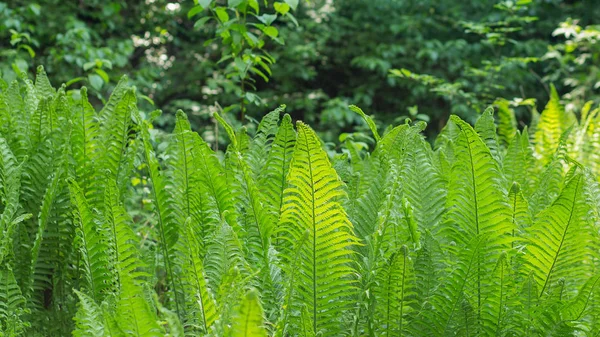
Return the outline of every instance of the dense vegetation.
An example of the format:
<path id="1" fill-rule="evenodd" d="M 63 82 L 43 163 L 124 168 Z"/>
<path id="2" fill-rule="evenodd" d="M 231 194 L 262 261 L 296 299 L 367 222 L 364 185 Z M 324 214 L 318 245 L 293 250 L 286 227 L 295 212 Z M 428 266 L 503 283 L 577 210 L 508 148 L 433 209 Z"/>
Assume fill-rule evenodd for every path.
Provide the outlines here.
<path id="1" fill-rule="evenodd" d="M 426 123 L 410 122 L 386 128 L 381 135 L 372 118 L 353 106 L 372 131 L 375 144 L 373 151 L 348 137 L 337 154 L 328 154 L 316 133 L 302 121 L 293 122 L 283 106 L 265 115 L 258 127 L 234 128 L 218 113 L 216 127 L 230 137 L 229 147 L 221 153 L 191 130 L 186 114 L 178 111 L 174 131 L 164 140 L 151 125 L 160 112 L 145 113 L 137 109 L 135 90 L 121 80 L 100 112 L 95 111 L 88 101 L 86 89 L 66 95 L 64 85 L 55 91 L 41 67 L 34 83 L 23 73 L 18 81 L 0 84 L 0 224 L 3 234 L 0 243 L 0 330 L 4 336 L 347 336 L 597 335 L 600 331 L 600 262 L 598 256 L 600 209 L 599 163 L 600 113 L 588 103 L 578 117 L 562 108 L 555 89 L 543 113 L 531 115 L 532 125 L 519 131 L 512 109 L 486 110 L 473 127 L 454 115 L 432 145 L 421 135 Z"/>
<path id="2" fill-rule="evenodd" d="M 224 109 L 239 117 L 242 99 L 249 118 L 260 120 L 265 113 L 284 103 L 292 117 L 308 122 L 326 142 L 337 142 L 341 132 L 364 131 L 359 117 L 347 108 L 353 103 L 377 116 L 382 125 L 403 123 L 405 117 L 428 121 L 427 137 L 433 139 L 451 114 L 456 114 L 472 124 L 485 109 L 501 97 L 516 107 L 517 121 L 529 124 L 529 108 L 537 100 L 540 110 L 549 95 L 550 83 L 555 84 L 569 111 L 579 112 L 587 100 L 600 100 L 599 67 L 600 51 L 598 21 L 600 10 L 596 0 L 289 0 L 185 0 L 96 0 L 74 1 L 52 0 L 0 0 L 0 73 L 10 83 L 13 65 L 33 76 L 38 65 L 44 65 L 55 83 L 68 83 L 67 91 L 87 86 L 91 103 L 99 109 L 122 75 L 126 73 L 137 88 L 138 104 L 145 110 L 153 109 L 147 98 L 165 112 L 154 123 L 158 128 L 172 130 L 177 109 L 185 110 L 193 127 L 206 139 L 213 137 L 210 121 L 212 112 Z M 244 70 L 258 55 L 267 57 L 269 71 L 258 65 L 262 75 Z M 227 144 L 226 137 L 220 137 L 221 145 Z M 259 11 L 245 5 L 253 3 Z"/>

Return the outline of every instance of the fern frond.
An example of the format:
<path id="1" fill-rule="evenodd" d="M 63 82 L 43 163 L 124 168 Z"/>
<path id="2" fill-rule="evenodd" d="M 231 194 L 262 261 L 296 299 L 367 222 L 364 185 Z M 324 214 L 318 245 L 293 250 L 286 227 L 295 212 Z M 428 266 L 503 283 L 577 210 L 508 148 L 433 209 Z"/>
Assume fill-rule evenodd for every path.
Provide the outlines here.
<path id="1" fill-rule="evenodd" d="M 455 226 L 455 233 L 449 237 L 461 243 L 465 244 L 475 237 L 481 234 L 494 234 L 494 238 L 487 242 L 496 250 L 509 244 L 512 231 L 506 190 L 502 186 L 499 169 L 495 160 L 487 147 L 471 126 L 453 115 L 452 120 L 459 128 L 460 134 L 455 144 L 455 152 L 456 158 L 448 188 L 449 192 L 447 202 L 449 209 L 447 221 L 451 226 Z M 493 260 L 497 261 L 497 255 Z"/>
<path id="2" fill-rule="evenodd" d="M 85 191 L 86 195 L 89 190 L 91 182 L 90 181 L 94 176 L 93 172 L 95 163 L 97 163 L 99 154 L 98 145 L 99 124 L 96 119 L 96 113 L 88 100 L 86 87 L 80 88 L 80 99 L 75 102 L 73 109 L 73 115 L 71 121 L 73 125 L 71 139 L 71 151 L 76 165 L 74 165 L 74 175 L 81 188 Z"/>
<path id="3" fill-rule="evenodd" d="M 135 235 L 131 226 L 132 222 L 124 207 L 119 200 L 118 189 L 114 181 L 108 181 L 106 187 L 104 197 L 104 220 L 110 232 L 110 245 L 109 249 L 114 259 L 114 266 L 116 270 L 117 283 L 126 282 L 140 283 L 148 276 L 144 269 L 144 265 L 140 258 Z"/>
<path id="4" fill-rule="evenodd" d="M 79 299 L 77 313 L 74 319 L 76 324 L 76 328 L 73 332 L 73 337 L 100 337 L 111 336 L 105 326 L 105 320 L 102 313 L 102 309 L 98 306 L 92 298 L 79 291 L 75 290 L 75 293 Z"/>
<path id="5" fill-rule="evenodd" d="M 523 194 L 518 183 L 515 182 L 511 188 L 508 196 L 509 202 L 511 209 L 511 215 L 513 231 L 513 236 L 517 236 L 517 232 L 522 232 L 532 225 L 532 219 L 528 203 Z"/>
<path id="6" fill-rule="evenodd" d="M 438 231 L 445 209 L 445 205 L 447 194 L 446 187 L 446 183 L 441 173 L 435 164 L 434 154 L 429 144 L 420 135 L 415 138 L 410 150 L 407 152 L 404 166 L 403 181 L 403 190 L 405 196 L 415 210 L 414 215 L 420 232 L 427 230 L 434 232 Z"/>
<path id="7" fill-rule="evenodd" d="M 547 296 L 558 279 L 564 279 L 568 285 L 575 284 L 585 278 L 590 269 L 584 267 L 589 258 L 589 241 L 591 237 L 585 220 L 585 216 L 588 209 L 584 199 L 583 190 L 584 179 L 580 172 L 571 173 L 570 179 L 555 202 L 540 214 L 533 226 L 527 231 L 528 243 L 525 257 L 527 264 L 531 269 L 540 290 L 538 296 Z"/>
<path id="8" fill-rule="evenodd" d="M 178 245 L 180 256 L 184 281 L 184 289 L 186 296 L 188 309 L 185 324 L 190 329 L 197 327 L 204 333 L 208 332 L 211 326 L 218 318 L 217 307 L 211 291 L 208 287 L 202 261 L 200 258 L 201 254 L 197 238 L 192 227 L 191 219 L 187 218 L 184 228 L 184 232 Z"/>
<path id="9" fill-rule="evenodd" d="M 267 331 L 264 326 L 263 311 L 258 293 L 256 290 L 249 290 L 237 309 L 236 317 L 230 332 L 227 336 L 234 337 L 267 337 Z"/>
<path id="10" fill-rule="evenodd" d="M 159 243 L 166 273 L 169 290 L 175 305 L 175 310 L 180 318 L 185 317 L 183 304 L 184 302 L 181 286 L 176 274 L 176 267 L 174 259 L 174 248 L 180 236 L 180 227 L 175 218 L 175 205 L 167 188 L 164 172 L 159 169 L 159 164 L 150 141 L 147 121 L 141 120 L 139 114 L 136 114 L 136 118 L 141 127 L 141 136 L 143 144 L 144 158 L 152 184 L 152 191 L 154 208 L 156 215 L 158 230 Z"/>
<path id="11" fill-rule="evenodd" d="M 479 249 L 480 254 L 476 259 L 475 275 L 473 280 L 468 283 L 473 292 L 473 299 L 469 298 L 465 303 L 475 311 L 478 325 L 470 329 L 480 329 L 480 319 L 485 293 L 493 290 L 494 285 L 489 279 L 503 250 L 509 249 L 513 240 L 513 230 L 507 196 L 497 163 L 481 138 L 475 132 L 472 127 L 455 116 L 451 116 L 454 122 L 460 130 L 460 134 L 455 144 L 455 152 L 456 160 L 453 167 L 448 188 L 449 192 L 447 202 L 449 210 L 447 217 L 447 240 L 452 240 L 457 244 L 454 248 L 449 241 L 448 250 L 455 253 L 455 248 L 462 247 L 473 239 L 482 235 L 486 235 L 485 245 Z"/>
<path id="12" fill-rule="evenodd" d="M 36 92 L 38 96 L 38 99 L 46 98 L 50 96 L 54 96 L 56 90 L 52 86 L 49 80 L 45 71 L 44 67 L 40 65 L 37 69 L 36 77 L 35 82 L 35 86 Z"/>
<path id="13" fill-rule="evenodd" d="M 101 112 L 99 117 L 101 121 L 98 131 L 99 143 L 102 146 L 95 150 L 101 151 L 99 158 L 100 162 L 98 165 L 102 173 L 107 174 L 106 179 L 115 180 L 119 186 L 127 186 L 126 181 L 130 174 L 130 168 L 126 167 L 124 161 L 130 130 L 132 127 L 132 110 L 136 108 L 136 97 L 134 89 L 127 89 L 118 101 L 111 98 L 119 93 L 115 87 L 107 106 L 113 101 L 116 103 L 113 109 L 106 109 Z"/>
<path id="14" fill-rule="evenodd" d="M 414 273 L 412 269 L 412 264 L 408 255 L 408 247 L 402 246 L 401 248 L 393 252 L 382 267 L 377 276 L 377 283 L 373 290 L 373 294 L 376 299 L 375 325 L 377 328 L 377 336 L 400 336 L 406 334 L 409 323 L 409 318 L 414 311 L 413 302 L 415 297 L 414 280 Z"/>
<path id="15" fill-rule="evenodd" d="M 462 330 L 473 331 L 476 327 L 473 319 L 477 315 L 469 306 L 472 297 L 476 297 L 477 293 L 471 292 L 472 288 L 471 284 L 475 282 L 479 273 L 478 269 L 480 252 L 486 244 L 487 239 L 486 235 L 480 235 L 473 238 L 462 250 L 457 253 L 455 262 L 451 271 L 440 281 L 441 285 L 430 299 L 430 308 L 425 308 L 420 311 L 419 319 L 421 324 L 421 333 L 433 336 L 445 336 L 453 331 Z"/>
<path id="16" fill-rule="evenodd" d="M 552 84 L 550 99 L 541 115 L 534 134 L 534 151 L 535 155 L 540 161 L 542 165 L 546 165 L 552 158 L 559 144 L 560 139 L 563 133 L 577 122 L 575 116 L 570 112 L 566 112 L 561 104 L 556 88 Z"/>
<path id="17" fill-rule="evenodd" d="M 522 132 L 516 131 L 514 137 L 511 139 L 504 157 L 503 166 L 504 175 L 508 184 L 512 185 L 515 181 L 519 184 L 523 190 L 523 192 L 526 196 L 530 196 L 531 192 L 531 187 L 536 183 L 536 176 L 534 171 L 535 163 L 532 148 L 529 143 L 529 137 L 527 129 L 526 127 Z"/>
<path id="18" fill-rule="evenodd" d="M 69 187 L 71 198 L 71 202 L 74 206 L 74 216 L 76 227 L 78 245 L 82 260 L 84 277 L 86 281 L 86 287 L 89 295 L 93 301 L 100 302 L 105 296 L 111 285 L 112 276 L 109 271 L 108 265 L 110 260 L 103 231 L 98 225 L 98 220 L 89 205 L 81 189 L 75 181 L 71 180 L 69 183 Z"/>
<path id="19" fill-rule="evenodd" d="M 260 185 L 263 186 L 264 193 L 268 200 L 268 205 L 271 205 L 274 210 L 279 213 L 282 205 L 283 193 L 285 186 L 285 179 L 289 170 L 289 166 L 292 156 L 293 150 L 296 140 L 296 133 L 293 127 L 291 117 L 287 114 L 285 114 L 280 125 L 270 150 L 267 157 L 264 171 L 261 175 L 261 181 Z"/>
<path id="20" fill-rule="evenodd" d="M 257 128 L 257 131 L 249 146 L 249 150 L 245 154 L 248 164 L 251 169 L 252 175 L 256 178 L 260 177 L 267 160 L 267 158 L 273 144 L 274 138 L 278 132 L 279 127 L 278 125 L 281 113 L 285 111 L 285 104 L 266 114 L 262 119 Z"/>
<path id="21" fill-rule="evenodd" d="M 21 182 L 21 166 L 19 165 L 8 144 L 4 138 L 0 137 L 0 208 L 3 212 L 0 216 L 0 226 L 3 236 L 0 240 L 0 263 L 4 262 L 4 259 L 12 248 L 11 244 L 13 231 L 16 224 L 14 220 L 17 216 L 20 208 L 19 201 Z"/>
<path id="22" fill-rule="evenodd" d="M 497 99 L 494 104 L 497 108 L 498 128 L 498 133 L 500 144 L 506 149 L 512 141 L 518 131 L 517 127 L 517 123 L 514 111 L 509 105 L 509 101 L 505 99 Z"/>
<path id="23" fill-rule="evenodd" d="M 232 172 L 235 179 L 234 184 L 238 185 L 238 207 L 241 218 L 242 230 L 237 233 L 244 242 L 248 262 L 255 266 L 260 275 L 260 283 L 258 287 L 261 291 L 265 302 L 275 306 L 280 296 L 279 268 L 274 262 L 276 257 L 271 248 L 271 238 L 276 220 L 275 215 L 266 205 L 265 195 L 261 193 L 252 174 L 252 170 L 250 166 L 244 159 L 243 151 L 240 146 L 244 142 L 231 139 L 232 143 L 229 148 L 228 155 L 232 162 Z M 220 116 L 216 119 L 230 132 L 232 128 Z"/>
<path id="24" fill-rule="evenodd" d="M 25 321 L 23 321 L 21 317 L 27 313 L 25 306 L 26 301 L 19 286 L 18 285 L 12 271 L 2 266 L 0 269 L 0 334 L 4 334 L 7 336 L 20 336 L 26 326 Z"/>
<path id="25" fill-rule="evenodd" d="M 199 171 L 199 176 L 200 182 L 207 191 L 209 197 L 214 205 L 210 208 L 216 208 L 219 219 L 226 219 L 233 227 L 235 224 L 235 217 L 234 200 L 223 167 L 215 153 L 201 137 L 194 133 L 193 140 L 194 162 Z"/>
<path id="26" fill-rule="evenodd" d="M 174 196 L 174 202 L 178 204 L 176 216 L 179 223 L 184 223 L 188 217 L 192 218 L 196 232 L 196 237 L 201 248 L 200 255 L 204 256 L 205 241 L 219 221 L 218 206 L 210 201 L 208 185 L 202 184 L 202 173 L 198 166 L 197 156 L 204 156 L 198 152 L 203 150 L 194 147 L 197 134 L 192 133 L 187 117 L 182 111 L 178 111 L 176 117 L 176 125 L 168 151 L 169 180 Z"/>
<path id="27" fill-rule="evenodd" d="M 165 331 L 159 324 L 156 310 L 151 303 L 151 298 L 145 294 L 143 287 L 135 284 L 129 280 L 125 280 L 121 284 L 121 290 L 116 307 L 116 317 L 114 318 L 122 332 L 127 336 L 139 336 L 156 337 L 165 336 Z"/>
<path id="28" fill-rule="evenodd" d="M 113 90 L 110 97 L 108 101 L 101 110 L 98 115 L 99 120 L 100 124 L 105 125 L 111 124 L 109 120 L 114 114 L 117 106 L 124 96 L 130 89 L 128 85 L 129 78 L 125 75 L 119 79 L 119 81 Z"/>
<path id="29" fill-rule="evenodd" d="M 30 143 L 28 137 L 28 128 L 30 120 L 28 112 L 25 108 L 25 104 L 23 99 L 18 81 L 14 80 L 10 85 L 6 93 L 5 97 L 7 108 L 7 112 L 10 116 L 11 123 L 10 128 L 8 131 L 7 140 L 10 144 L 15 155 L 21 162 L 27 154 L 29 154 Z"/>
<path id="30" fill-rule="evenodd" d="M 497 161 L 500 166 L 502 165 L 502 155 L 497 135 L 495 122 L 493 116 L 494 112 L 493 108 L 489 107 L 483 113 L 477 120 L 475 124 L 475 131 L 477 132 L 488 148 L 493 157 Z"/>
<path id="31" fill-rule="evenodd" d="M 349 108 L 353 111 L 361 116 L 367 124 L 371 131 L 372 131 L 373 135 L 375 138 L 376 142 L 379 142 L 381 138 L 377 130 L 377 127 L 372 117 L 371 116 L 367 116 L 359 107 L 354 105 L 350 105 Z"/>
<path id="32" fill-rule="evenodd" d="M 548 164 L 543 169 L 531 195 L 530 202 L 532 213 L 535 217 L 541 211 L 551 204 L 559 194 L 564 180 L 565 163 L 567 154 L 567 143 L 569 134 L 571 129 L 568 129 L 561 137 L 554 155 Z"/>
<path id="33" fill-rule="evenodd" d="M 52 178 L 44 196 L 40 209 L 40 213 L 38 217 L 38 226 L 37 231 L 31 252 L 31 261 L 30 268 L 31 282 L 29 286 L 33 291 L 42 291 L 51 287 L 51 277 L 54 266 L 48 263 L 44 257 L 40 260 L 40 252 L 46 231 L 51 220 L 51 213 L 55 200 L 58 196 L 61 186 L 61 179 L 64 179 L 62 172 L 58 171 Z"/>
<path id="34" fill-rule="evenodd" d="M 512 322 L 515 308 L 514 301 L 514 291 L 513 273 L 510 267 L 508 259 L 508 254 L 502 253 L 499 258 L 495 267 L 492 273 L 494 277 L 490 278 L 492 283 L 485 295 L 481 315 L 482 333 L 486 335 L 504 335 L 509 333 L 509 329 L 513 326 Z"/>
<path id="35" fill-rule="evenodd" d="M 308 241 L 301 253 L 299 267 L 302 277 L 296 285 L 298 300 L 294 305 L 300 310 L 297 303 L 307 303 L 312 323 L 312 332 L 336 335 L 343 325 L 342 314 L 348 308 L 350 296 L 353 292 L 353 284 L 352 247 L 358 244 L 358 240 L 352 233 L 352 226 L 339 201 L 343 194 L 341 183 L 322 148 L 319 140 L 311 129 L 302 122 L 297 122 L 298 136 L 288 176 L 288 186 L 285 191 L 284 204 L 281 219 L 281 226 L 287 227 L 292 240 L 300 240 L 306 231 L 310 231 Z"/>

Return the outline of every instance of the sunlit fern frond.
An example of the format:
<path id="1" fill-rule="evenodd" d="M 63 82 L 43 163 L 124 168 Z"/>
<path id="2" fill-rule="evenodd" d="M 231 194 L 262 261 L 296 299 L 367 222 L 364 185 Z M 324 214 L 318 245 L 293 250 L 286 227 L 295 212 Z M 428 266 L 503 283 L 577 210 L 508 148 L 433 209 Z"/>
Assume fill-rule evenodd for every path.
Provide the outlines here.
<path id="1" fill-rule="evenodd" d="M 256 133 L 253 138 L 249 146 L 249 151 L 246 152 L 246 156 L 248 164 L 252 171 L 252 175 L 256 178 L 260 177 L 267 161 L 268 155 L 274 143 L 274 140 L 278 132 L 281 113 L 285 111 L 285 105 L 283 105 L 264 115 L 257 127 Z"/>
<path id="2" fill-rule="evenodd" d="M 287 114 L 285 114 L 277 131 L 266 160 L 264 172 L 261 173 L 261 183 L 262 189 L 274 211 L 279 214 L 282 205 L 283 193 L 286 186 L 285 181 L 289 169 L 289 165 L 292 157 L 293 150 L 296 140 L 296 133 L 293 127 L 291 117 Z"/>
<path id="3" fill-rule="evenodd" d="M 316 134 L 302 122 L 297 122 L 298 136 L 288 177 L 288 186 L 285 191 L 284 202 L 280 225 L 287 228 L 287 235 L 291 235 L 290 240 L 300 240 L 306 231 L 309 232 L 307 244 L 301 250 L 299 267 L 301 277 L 295 285 L 296 301 L 292 304 L 301 311 L 301 303 L 306 303 L 312 322 L 312 332 L 336 335 L 345 324 L 342 313 L 349 308 L 349 300 L 354 288 L 352 258 L 352 247 L 359 242 L 353 234 L 352 226 L 339 201 L 343 195 L 342 186 L 326 155 Z M 292 259 L 289 251 L 286 259 Z M 295 326 L 300 327 L 298 320 Z"/>
<path id="4" fill-rule="evenodd" d="M 236 311 L 234 322 L 227 336 L 232 337 L 267 337 L 267 331 L 265 328 L 264 323 L 263 310 L 258 292 L 255 290 L 249 290 L 240 303 Z"/>
<path id="5" fill-rule="evenodd" d="M 565 112 L 564 108 L 560 103 L 560 99 L 555 87 L 552 85 L 550 99 L 541 115 L 534 134 L 534 154 L 540 161 L 542 165 L 549 163 L 559 144 L 562 134 L 570 127 L 578 122 L 572 112 Z"/>
<path id="6" fill-rule="evenodd" d="M 446 220 L 452 233 L 448 234 L 447 240 L 455 240 L 457 244 L 465 244 L 480 234 L 495 234 L 486 243 L 492 246 L 496 252 L 503 247 L 509 247 L 512 230 L 507 196 L 497 163 L 487 147 L 471 126 L 453 115 L 453 122 L 459 127 L 460 135 L 454 145 L 456 158 L 449 184 L 447 203 L 449 212 Z M 492 260 L 497 261 L 498 255 Z"/>

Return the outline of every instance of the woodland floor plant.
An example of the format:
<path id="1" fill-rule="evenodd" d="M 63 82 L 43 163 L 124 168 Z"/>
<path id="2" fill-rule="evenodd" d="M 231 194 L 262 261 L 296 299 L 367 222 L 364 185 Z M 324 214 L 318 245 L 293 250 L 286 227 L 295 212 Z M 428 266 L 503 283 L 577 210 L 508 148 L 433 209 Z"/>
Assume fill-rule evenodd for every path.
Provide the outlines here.
<path id="1" fill-rule="evenodd" d="M 597 336 L 600 332 L 599 185 L 600 115 L 589 103 L 578 118 L 564 111 L 555 90 L 542 114 L 532 113 L 533 124 L 519 131 L 513 112 L 506 106 L 483 113 L 474 127 L 453 115 L 433 146 L 423 138 L 424 122 L 388 127 L 381 136 L 374 119 L 352 106 L 371 128 L 375 145 L 372 152 L 347 138 L 336 155 L 329 156 L 317 134 L 304 122 L 293 122 L 283 106 L 265 115 L 253 134 L 231 127 L 225 116 L 213 115 L 231 141 L 225 152 L 216 152 L 192 129 L 183 111 L 177 113 L 175 130 L 163 142 L 151 125 L 159 112 L 145 114 L 137 109 L 135 90 L 123 78 L 104 107 L 96 112 L 89 103 L 85 87 L 77 95 L 53 88 L 41 67 L 34 83 L 26 77 L 0 85 L 0 336 L 9 336 L 383 336 Z"/>

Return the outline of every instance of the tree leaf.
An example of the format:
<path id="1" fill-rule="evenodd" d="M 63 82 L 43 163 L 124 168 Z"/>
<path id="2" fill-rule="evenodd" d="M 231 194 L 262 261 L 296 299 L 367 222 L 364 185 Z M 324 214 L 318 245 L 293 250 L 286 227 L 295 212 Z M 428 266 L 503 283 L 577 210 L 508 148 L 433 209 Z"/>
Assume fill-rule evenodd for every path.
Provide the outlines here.
<path id="1" fill-rule="evenodd" d="M 205 7 L 198 5 L 189 10 L 188 14 L 187 15 L 188 19 L 190 19 L 196 15 L 204 11 Z"/>
<path id="2" fill-rule="evenodd" d="M 290 6 L 286 3 L 279 2 L 275 2 L 274 5 L 274 9 L 279 13 L 282 15 L 284 15 L 289 12 L 290 8 Z"/>
<path id="3" fill-rule="evenodd" d="M 300 0 L 285 0 L 285 3 L 288 4 L 291 9 L 295 11 L 297 8 L 299 1 Z"/>
<path id="4" fill-rule="evenodd" d="M 263 28 L 263 32 L 268 36 L 275 39 L 278 35 L 279 33 L 277 29 L 277 28 L 270 26 Z"/>
<path id="5" fill-rule="evenodd" d="M 101 76 L 100 76 L 96 74 L 92 74 L 88 75 L 88 80 L 90 84 L 94 89 L 99 90 L 101 89 L 104 83 L 104 81 Z"/>
<path id="6" fill-rule="evenodd" d="M 227 13 L 227 9 L 223 7 L 218 7 L 215 11 L 217 15 L 217 16 L 222 23 L 229 21 L 229 14 Z"/>

